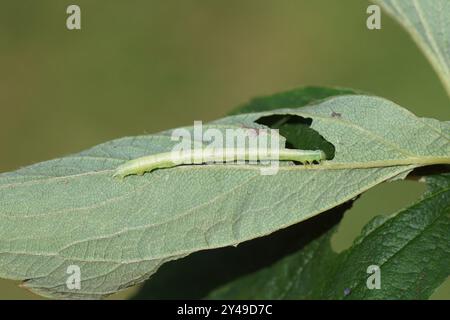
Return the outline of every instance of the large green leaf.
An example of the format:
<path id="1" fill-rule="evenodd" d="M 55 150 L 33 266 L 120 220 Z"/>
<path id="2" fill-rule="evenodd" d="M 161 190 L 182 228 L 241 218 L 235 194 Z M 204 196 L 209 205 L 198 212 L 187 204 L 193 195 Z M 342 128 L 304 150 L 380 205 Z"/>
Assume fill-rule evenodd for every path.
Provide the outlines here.
<path id="1" fill-rule="evenodd" d="M 168 133 L 120 139 L 103 144 L 78 154 L 38 164 L 10 173 L 0 175 L 0 276 L 25 281 L 24 285 L 34 291 L 47 296 L 77 298 L 101 297 L 147 279 L 165 262 L 183 257 L 197 251 L 233 245 L 268 234 L 309 218 L 349 200 L 382 181 L 402 176 L 417 166 L 450 162 L 449 124 L 430 119 L 419 118 L 391 102 L 380 98 L 354 95 L 332 98 L 312 107 L 231 116 L 211 123 L 214 128 L 256 126 L 255 121 L 276 115 L 289 115 L 311 120 L 311 128 L 317 131 L 335 147 L 335 159 L 313 166 L 281 166 L 278 174 L 271 176 L 260 175 L 259 167 L 250 165 L 214 165 L 186 166 L 152 172 L 141 177 L 132 176 L 120 181 L 112 177 L 115 168 L 128 159 L 148 154 L 171 150 L 173 144 Z M 77 265 L 81 268 L 82 284 L 80 290 L 71 290 L 66 287 L 68 265 Z"/>
<path id="2" fill-rule="evenodd" d="M 307 247 L 292 255 L 281 260 L 272 266 L 237 280 L 211 293 L 210 298 L 231 299 L 427 299 L 432 293 L 450 274 L 450 243 L 449 239 L 450 229 L 450 174 L 442 175 L 428 178 L 430 189 L 419 202 L 390 217 L 377 217 L 367 225 L 351 248 L 337 255 L 331 248 L 330 239 L 335 230 L 330 230 L 327 234 L 310 243 Z M 372 265 L 377 265 L 380 269 L 380 289 L 368 289 L 366 284 L 369 276 L 366 269 Z"/>
<path id="3" fill-rule="evenodd" d="M 446 0 L 373 0 L 381 5 L 396 19 L 403 25 L 424 52 L 436 71 L 450 96 L 450 1 Z"/>

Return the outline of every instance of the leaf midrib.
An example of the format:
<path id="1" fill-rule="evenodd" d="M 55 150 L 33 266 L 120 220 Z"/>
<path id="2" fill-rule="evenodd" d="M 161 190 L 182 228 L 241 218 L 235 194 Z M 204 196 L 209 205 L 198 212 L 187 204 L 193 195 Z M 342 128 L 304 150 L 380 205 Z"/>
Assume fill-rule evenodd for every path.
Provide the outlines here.
<path id="1" fill-rule="evenodd" d="M 342 170 L 380 168 L 397 166 L 420 165 L 450 164 L 450 157 L 413 157 L 398 159 L 369 161 L 363 162 L 359 161 L 353 162 L 346 162 L 324 161 L 320 164 L 316 165 L 296 165 L 279 167 L 279 171 L 306 170 Z M 28 186 L 33 184 L 46 183 L 70 178 L 70 179 L 88 176 L 104 174 L 110 172 L 115 172 L 115 169 L 106 169 L 108 170 L 91 171 L 78 174 L 63 176 L 51 177 L 35 180 L 0 185 L 0 189 L 11 188 L 19 186 Z M 242 165 L 232 164 L 228 165 L 203 164 L 199 165 L 187 165 L 177 166 L 178 169 L 185 170 L 189 169 L 191 170 L 198 169 L 203 170 L 207 168 L 212 170 L 217 169 L 223 169 L 228 170 L 232 168 L 242 170 L 258 170 L 262 167 L 258 165 Z M 174 170 L 174 168 L 170 168 L 168 169 L 160 169 L 163 170 Z"/>

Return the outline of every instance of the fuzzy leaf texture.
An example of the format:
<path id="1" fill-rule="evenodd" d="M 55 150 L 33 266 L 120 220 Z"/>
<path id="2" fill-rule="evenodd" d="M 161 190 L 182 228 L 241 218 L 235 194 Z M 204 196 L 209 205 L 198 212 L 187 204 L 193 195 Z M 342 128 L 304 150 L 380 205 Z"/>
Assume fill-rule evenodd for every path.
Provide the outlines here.
<path id="1" fill-rule="evenodd" d="M 256 121 L 279 115 L 295 116 L 310 120 L 310 127 L 320 133 L 335 149 L 334 159 L 315 166 L 285 165 L 274 176 L 263 176 L 256 165 L 197 165 L 158 170 L 140 177 L 131 175 L 122 181 L 111 177 L 117 166 L 136 157 L 170 150 L 176 142 L 171 141 L 170 132 L 115 140 L 74 155 L 33 165 L 14 172 L 0 174 L 0 277 L 24 281 L 24 286 L 44 296 L 64 298 L 99 298 L 141 282 L 150 277 L 164 262 L 181 258 L 196 251 L 234 245 L 265 235 L 307 219 L 347 201 L 370 188 L 388 179 L 402 178 L 415 167 L 449 161 L 450 153 L 449 135 L 450 124 L 431 119 L 419 118 L 396 104 L 381 98 L 359 95 L 332 97 L 313 106 L 231 116 L 210 123 L 209 127 L 219 128 L 262 127 Z M 78 265 L 81 270 L 81 290 L 67 289 L 67 268 L 71 265 Z"/>
<path id="2" fill-rule="evenodd" d="M 330 230 L 326 234 L 310 243 L 304 248 L 296 253 L 281 260 L 272 266 L 232 282 L 211 293 L 210 298 L 215 299 L 427 299 L 450 273 L 450 242 L 448 238 L 450 231 L 450 173 L 428 177 L 429 189 L 419 202 L 389 217 L 378 216 L 366 226 L 351 248 L 339 254 L 335 253 L 331 248 L 330 241 L 335 229 Z M 372 273 L 367 273 L 367 267 L 376 264 L 380 269 L 380 289 L 367 288 L 367 280 Z"/>

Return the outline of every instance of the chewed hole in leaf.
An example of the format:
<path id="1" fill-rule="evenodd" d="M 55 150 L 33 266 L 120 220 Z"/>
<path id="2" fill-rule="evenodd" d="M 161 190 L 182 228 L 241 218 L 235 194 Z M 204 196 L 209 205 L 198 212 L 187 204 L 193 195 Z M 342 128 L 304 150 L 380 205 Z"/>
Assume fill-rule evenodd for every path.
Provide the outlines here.
<path id="1" fill-rule="evenodd" d="M 288 115 L 274 115 L 261 117 L 255 121 L 256 123 L 267 126 L 273 129 L 279 129 L 279 134 L 286 138 L 286 147 L 290 148 L 306 150 L 322 150 L 326 155 L 326 159 L 329 160 L 333 159 L 335 155 L 335 146 L 327 140 L 315 130 L 311 128 L 312 120 L 311 118 L 306 118 L 296 115 Z"/>

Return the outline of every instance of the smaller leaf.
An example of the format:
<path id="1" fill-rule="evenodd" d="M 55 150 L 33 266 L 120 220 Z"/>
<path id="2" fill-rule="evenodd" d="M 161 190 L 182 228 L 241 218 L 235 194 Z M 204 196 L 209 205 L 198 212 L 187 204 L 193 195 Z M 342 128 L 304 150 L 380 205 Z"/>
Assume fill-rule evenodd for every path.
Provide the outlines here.
<path id="1" fill-rule="evenodd" d="M 450 96 L 450 0 L 373 0 L 383 6 L 386 11 L 402 24 L 423 51 L 431 63 L 441 80 Z"/>
<path id="2" fill-rule="evenodd" d="M 310 86 L 308 87 L 298 88 L 268 96 L 258 97 L 230 112 L 231 115 L 267 111 L 286 108 L 297 108 L 316 103 L 324 99 L 329 98 L 334 96 L 354 94 L 359 94 L 363 93 L 352 89 L 342 88 L 318 87 Z"/>

